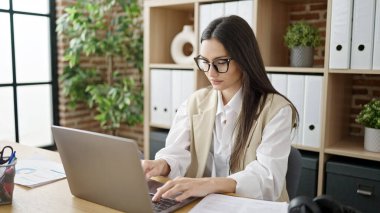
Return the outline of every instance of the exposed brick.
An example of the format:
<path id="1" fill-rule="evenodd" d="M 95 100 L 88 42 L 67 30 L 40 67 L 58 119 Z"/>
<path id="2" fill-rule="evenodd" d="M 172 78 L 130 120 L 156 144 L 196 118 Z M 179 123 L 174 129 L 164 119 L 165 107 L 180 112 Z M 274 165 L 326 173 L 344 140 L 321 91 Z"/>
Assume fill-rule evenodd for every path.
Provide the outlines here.
<path id="1" fill-rule="evenodd" d="M 290 10 L 288 11 L 294 12 L 305 11 L 306 9 L 306 5 L 304 4 L 298 4 L 294 3 L 296 4 L 290 4 L 288 8 Z"/>
<path id="2" fill-rule="evenodd" d="M 291 14 L 290 17 L 291 20 L 308 20 L 319 19 L 319 14 L 317 13 L 308 13 L 304 14 Z"/>
<path id="3" fill-rule="evenodd" d="M 368 89 L 364 88 L 360 89 L 361 88 L 357 89 L 353 89 L 352 91 L 354 95 L 363 95 L 368 94 Z"/>
<path id="4" fill-rule="evenodd" d="M 327 10 L 327 4 L 325 3 L 320 3 L 318 4 L 311 4 L 309 8 L 310 8 L 310 11 L 321 10 Z"/>

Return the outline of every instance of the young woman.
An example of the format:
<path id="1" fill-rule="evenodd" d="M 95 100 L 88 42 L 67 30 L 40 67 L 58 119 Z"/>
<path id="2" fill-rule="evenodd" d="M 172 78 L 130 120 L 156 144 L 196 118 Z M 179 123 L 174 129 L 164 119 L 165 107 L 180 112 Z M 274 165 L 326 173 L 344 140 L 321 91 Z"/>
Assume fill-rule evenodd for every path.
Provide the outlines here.
<path id="1" fill-rule="evenodd" d="M 298 118 L 297 111 L 289 101 L 275 90 L 268 79 L 255 36 L 248 23 L 238 16 L 231 16 L 215 19 L 204 31 L 201 38 L 200 55 L 194 58 L 199 70 L 204 72 L 212 86 L 198 90 L 179 108 L 166 141 L 166 147 L 157 153 L 155 159 L 142 161 L 142 165 L 147 178 L 154 176 L 168 176 L 172 179 L 159 189 L 152 200 L 157 200 L 161 197 L 174 197 L 179 201 L 191 196 L 205 196 L 211 193 L 226 193 L 231 192 L 241 196 L 274 201 L 288 201 L 285 179 L 287 171 L 287 163 L 291 145 L 291 132 Z"/>

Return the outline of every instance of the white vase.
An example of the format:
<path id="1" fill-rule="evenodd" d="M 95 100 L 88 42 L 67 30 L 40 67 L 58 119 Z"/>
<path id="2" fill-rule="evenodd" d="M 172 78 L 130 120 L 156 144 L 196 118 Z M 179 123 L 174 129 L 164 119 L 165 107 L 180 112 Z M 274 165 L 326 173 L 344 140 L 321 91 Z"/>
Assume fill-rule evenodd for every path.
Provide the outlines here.
<path id="1" fill-rule="evenodd" d="M 380 129 L 376 129 L 367 127 L 365 127 L 364 142 L 364 146 L 365 150 L 373 152 L 380 152 Z"/>
<path id="2" fill-rule="evenodd" d="M 195 53 L 194 49 L 195 45 L 195 34 L 193 30 L 191 25 L 184 25 L 183 30 L 175 36 L 171 44 L 171 56 L 175 63 L 180 64 L 191 64 L 194 62 L 193 58 L 195 57 Z M 192 47 L 192 52 L 189 56 L 184 53 L 184 46 L 189 43 Z"/>

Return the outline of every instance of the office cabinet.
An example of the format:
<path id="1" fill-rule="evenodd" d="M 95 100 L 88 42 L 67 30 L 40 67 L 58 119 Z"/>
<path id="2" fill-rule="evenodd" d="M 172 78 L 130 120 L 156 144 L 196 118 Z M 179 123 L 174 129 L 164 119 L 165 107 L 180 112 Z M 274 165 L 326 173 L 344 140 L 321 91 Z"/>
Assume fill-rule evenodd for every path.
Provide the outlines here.
<path id="1" fill-rule="evenodd" d="M 300 181 L 299 186 L 297 192 L 297 196 L 302 196 L 300 195 L 311 197 L 311 198 L 316 196 L 317 195 L 318 171 L 318 161 L 319 157 L 317 153 L 313 152 L 303 151 L 301 151 L 302 157 L 302 168 Z"/>
<path id="2" fill-rule="evenodd" d="M 319 104 L 318 112 L 311 115 L 319 124 L 318 135 L 309 137 L 315 139 L 312 146 L 306 144 L 311 141 L 300 141 L 292 146 L 301 150 L 315 153 L 319 162 L 316 170 L 317 176 L 317 195 L 324 193 L 325 173 L 325 163 L 330 157 L 339 156 L 345 156 L 355 160 L 364 159 L 375 162 L 380 162 L 380 153 L 375 153 L 364 150 L 364 136 L 351 131 L 355 113 L 352 106 L 355 101 L 354 97 L 363 96 L 367 99 L 380 94 L 380 70 L 359 70 L 347 68 L 330 68 L 330 60 L 334 59 L 334 56 L 330 57 L 330 46 L 332 27 L 332 3 L 337 0 L 252 0 L 248 5 L 251 14 L 245 14 L 244 18 L 250 23 L 258 41 L 265 67 L 268 74 L 285 74 L 309 76 L 318 76 L 321 82 L 315 94 L 320 94 Z M 234 1 L 200 0 L 144 0 L 144 106 L 144 142 L 145 158 L 149 158 L 150 148 L 150 132 L 158 130 L 168 130 L 170 126 L 151 122 L 151 100 L 157 100 L 152 95 L 161 97 L 166 95 L 159 91 L 151 92 L 152 80 L 152 70 L 162 69 L 171 70 L 192 70 L 194 90 L 210 85 L 203 72 L 199 72 L 195 64 L 176 64 L 170 55 L 170 45 L 174 37 L 182 31 L 184 25 L 192 25 L 194 30 L 196 45 L 189 49 L 199 54 L 199 35 L 206 24 L 202 18 L 203 11 L 210 5 L 216 8 L 225 8 L 219 13 L 229 14 L 233 11 L 239 15 L 238 4 Z M 289 24 L 294 22 L 294 16 L 312 23 L 321 29 L 322 45 L 315 50 L 314 67 L 289 67 L 289 51 L 284 44 L 283 37 Z M 374 87 L 365 95 L 358 93 L 369 86 Z M 305 140 L 305 135 L 296 138 Z M 297 104 L 305 107 L 305 103 Z M 299 10 L 307 11 L 302 14 Z M 315 16 L 319 20 L 312 20 Z M 368 79 L 363 82 L 362 78 Z M 316 103 L 314 99 L 310 102 Z"/>
<path id="3" fill-rule="evenodd" d="M 338 158 L 336 157 L 327 161 L 326 166 L 326 194 L 330 195 L 343 204 L 351 206 L 367 213 L 372 213 L 379 212 L 380 206 L 380 163 L 366 160 L 354 160 L 342 157 Z"/>
<path id="4" fill-rule="evenodd" d="M 154 159 L 155 155 L 158 151 L 164 147 L 165 147 L 165 143 L 168 132 L 163 130 L 153 130 L 151 131 L 150 132 L 150 144 L 149 157 L 150 159 Z"/>

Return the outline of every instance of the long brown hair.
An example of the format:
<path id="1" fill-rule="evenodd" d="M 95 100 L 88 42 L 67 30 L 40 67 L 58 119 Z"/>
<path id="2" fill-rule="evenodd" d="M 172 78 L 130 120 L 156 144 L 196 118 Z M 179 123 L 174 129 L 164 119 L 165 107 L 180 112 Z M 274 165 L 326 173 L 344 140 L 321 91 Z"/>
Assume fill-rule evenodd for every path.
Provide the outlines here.
<path id="1" fill-rule="evenodd" d="M 241 159 L 244 155 L 244 151 L 248 141 L 249 134 L 254 123 L 260 115 L 261 113 L 268 94 L 275 93 L 280 95 L 287 99 L 282 94 L 278 93 L 272 85 L 266 73 L 264 64 L 261 56 L 256 38 L 253 31 L 247 22 L 238 16 L 233 15 L 231 16 L 218 18 L 211 22 L 203 32 L 201 37 L 201 41 L 215 38 L 220 42 L 221 42 L 229 54 L 239 66 L 242 73 L 242 108 L 240 113 L 235 131 L 237 130 L 236 138 L 230 159 L 230 171 L 235 172 L 240 166 Z M 298 113 L 296 112 L 296 119 L 298 121 Z"/>

